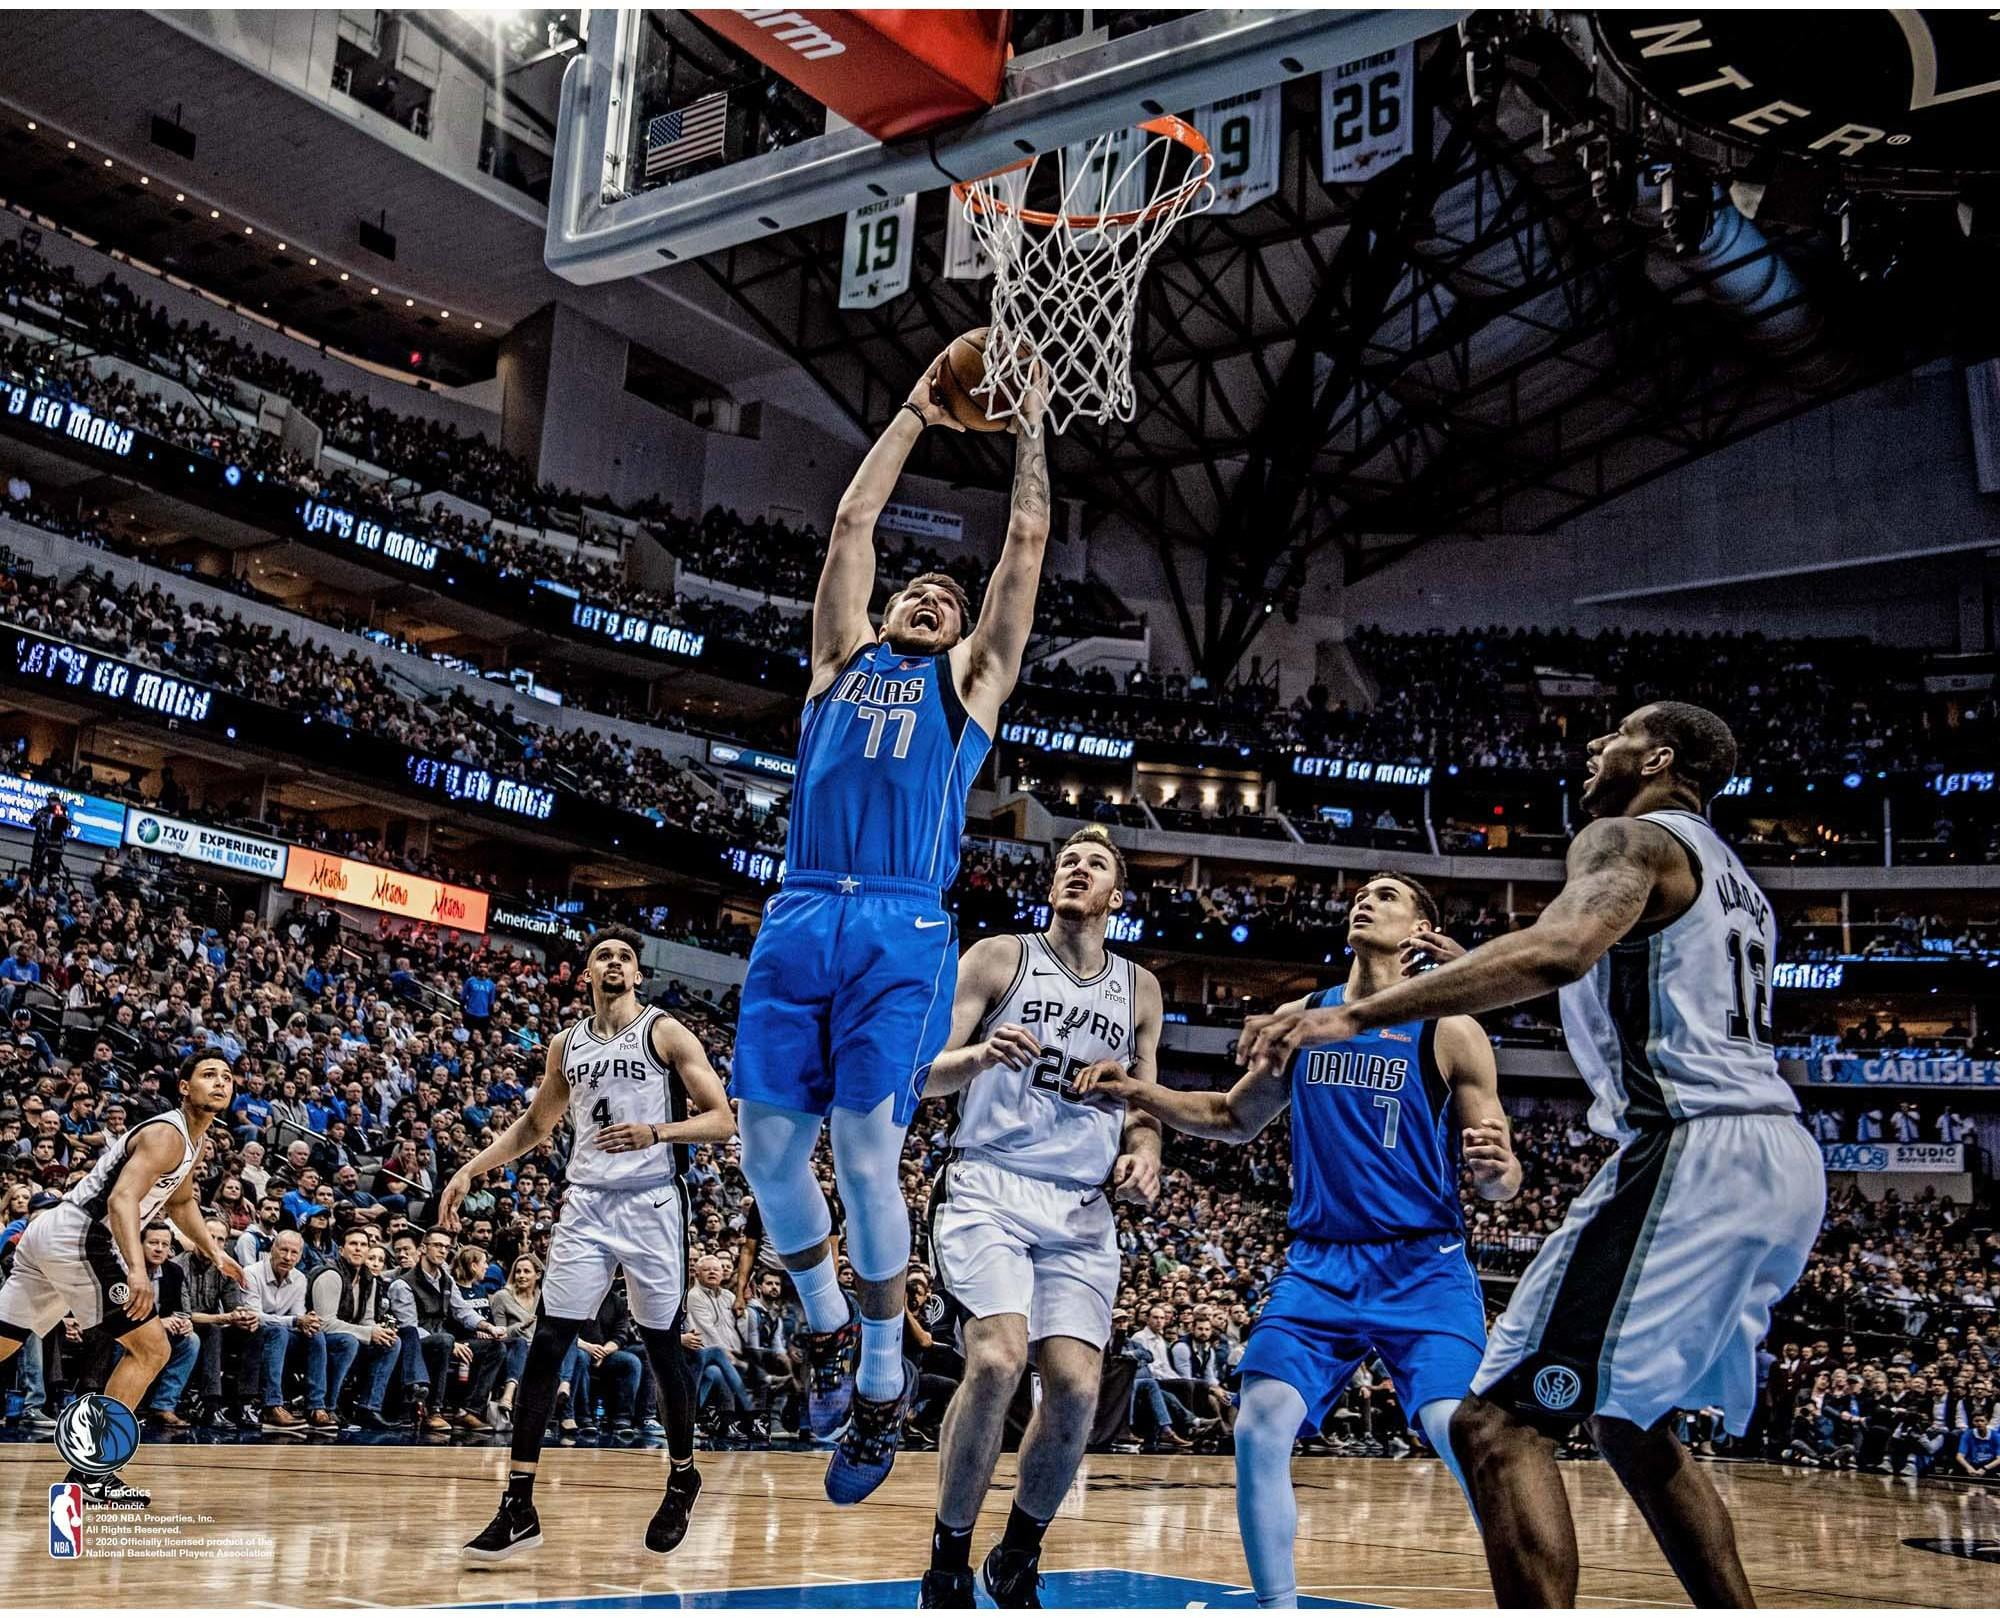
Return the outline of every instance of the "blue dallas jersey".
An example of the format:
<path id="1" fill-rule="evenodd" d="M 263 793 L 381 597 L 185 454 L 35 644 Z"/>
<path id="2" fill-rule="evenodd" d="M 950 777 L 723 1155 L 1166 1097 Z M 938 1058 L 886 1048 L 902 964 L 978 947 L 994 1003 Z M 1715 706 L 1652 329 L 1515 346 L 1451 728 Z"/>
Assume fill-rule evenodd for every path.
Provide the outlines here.
<path id="1" fill-rule="evenodd" d="M 991 739 L 966 712 L 953 681 L 948 655 L 906 656 L 878 642 L 859 649 L 827 691 L 805 704 L 796 781 L 791 800 L 787 853 L 788 869 L 910 881 L 948 889 L 958 870 L 968 788 L 991 747 Z"/>
<path id="2" fill-rule="evenodd" d="M 1347 1042 L 1310 1047 L 1296 1054 L 1290 1076 L 1293 1192 L 1288 1224 L 1295 1236 L 1321 1242 L 1380 1242 L 1434 1233 L 1463 1238 L 1463 1219 L 1458 1193 L 1458 1135 L 1452 1116 L 1450 1088 L 1436 1063 L 1434 1022 L 1420 1020 L 1370 1030 Z M 1345 985 L 1314 993 L 1307 1002 L 1314 1007 L 1342 1004 Z"/>

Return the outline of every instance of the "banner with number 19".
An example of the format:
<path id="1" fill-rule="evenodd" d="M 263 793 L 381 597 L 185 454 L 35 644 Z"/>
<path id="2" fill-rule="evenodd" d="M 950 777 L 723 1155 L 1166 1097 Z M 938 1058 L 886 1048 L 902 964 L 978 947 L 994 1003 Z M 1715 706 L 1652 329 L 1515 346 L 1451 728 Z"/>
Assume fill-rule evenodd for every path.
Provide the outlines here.
<path id="1" fill-rule="evenodd" d="M 871 309 L 907 291 L 911 276 L 916 197 L 909 195 L 868 204 L 848 212 L 844 234 L 839 307 L 843 309 Z"/>

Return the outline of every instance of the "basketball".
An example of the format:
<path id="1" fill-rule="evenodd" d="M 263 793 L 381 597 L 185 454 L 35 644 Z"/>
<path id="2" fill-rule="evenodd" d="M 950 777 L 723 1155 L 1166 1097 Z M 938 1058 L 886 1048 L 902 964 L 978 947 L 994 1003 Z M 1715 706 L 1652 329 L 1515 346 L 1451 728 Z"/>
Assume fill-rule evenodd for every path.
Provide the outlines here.
<path id="1" fill-rule="evenodd" d="M 1007 419 L 995 419 L 987 414 L 983 403 L 972 391 L 984 381 L 986 373 L 985 349 L 990 327 L 980 327 L 956 337 L 946 350 L 945 359 L 938 381 L 938 390 L 942 402 L 954 418 L 970 431 L 997 432 L 1006 430 Z"/>

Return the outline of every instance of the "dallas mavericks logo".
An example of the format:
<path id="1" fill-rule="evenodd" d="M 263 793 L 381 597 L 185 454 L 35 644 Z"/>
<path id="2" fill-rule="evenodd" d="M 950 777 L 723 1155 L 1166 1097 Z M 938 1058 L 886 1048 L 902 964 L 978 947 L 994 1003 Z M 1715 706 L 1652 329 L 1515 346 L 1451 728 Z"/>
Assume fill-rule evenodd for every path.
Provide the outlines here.
<path id="1" fill-rule="evenodd" d="M 1539 1372 L 1533 1380 L 1533 1393 L 1539 1404 L 1551 1411 L 1566 1410 L 1576 1403 L 1582 1392 L 1582 1382 L 1576 1372 L 1565 1366 L 1551 1365 Z"/>
<path id="2" fill-rule="evenodd" d="M 139 1427 L 130 1409 L 107 1396 L 93 1393 L 80 1396 L 65 1409 L 59 1418 L 54 1437 L 59 1456 L 73 1469 L 93 1477 L 111 1474 L 129 1462 L 139 1444 Z"/>
<path id="3" fill-rule="evenodd" d="M 50 1527 L 50 1556 L 60 1559 L 75 1559 L 83 1554 L 83 1494 L 81 1485 L 72 1483 L 50 1485 L 49 1507 Z"/>

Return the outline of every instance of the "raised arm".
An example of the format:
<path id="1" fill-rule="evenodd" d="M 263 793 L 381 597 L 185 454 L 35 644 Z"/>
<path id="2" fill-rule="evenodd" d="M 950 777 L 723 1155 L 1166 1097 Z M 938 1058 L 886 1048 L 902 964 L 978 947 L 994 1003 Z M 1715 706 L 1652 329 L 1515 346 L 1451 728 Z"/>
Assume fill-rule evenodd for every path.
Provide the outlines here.
<path id="1" fill-rule="evenodd" d="M 812 619 L 812 680 L 809 698 L 827 689 L 855 650 L 873 637 L 868 609 L 876 578 L 875 527 L 924 428 L 936 424 L 963 431 L 940 401 L 935 381 L 944 362 L 942 355 L 923 375 L 863 460 L 838 504 L 815 598 Z"/>
<path id="2" fill-rule="evenodd" d="M 1042 394 L 1031 389 L 1023 400 L 1015 428 L 1016 468 L 1008 526 L 1001 555 L 990 577 L 975 629 L 953 656 L 964 659 L 957 671 L 962 698 L 970 715 L 991 735 L 1001 706 L 1014 688 L 1034 621 L 1035 604 L 1050 528 L 1051 503 L 1046 430 L 1023 431 L 1024 422 L 1040 427 L 1043 409 Z"/>
<path id="3" fill-rule="evenodd" d="M 1289 1105 L 1289 1089 L 1285 1076 L 1268 1072 L 1248 1074 L 1226 1091 L 1178 1091 L 1116 1071 L 1100 1073 L 1087 1069 L 1077 1086 L 1116 1097 L 1183 1133 L 1238 1145 L 1254 1138 Z"/>
<path id="4" fill-rule="evenodd" d="M 1113 1199 L 1146 1205 L 1154 1201 L 1159 1193 L 1163 1142 L 1159 1121 L 1142 1106 L 1127 1105 L 1120 1155 L 1113 1166 L 1111 1185 Z M 1141 968 L 1134 973 L 1135 1013 L 1130 1076 L 1143 1083 L 1154 1083 L 1157 1075 L 1157 1052 L 1163 1005 L 1158 979 L 1148 970 Z"/>
<path id="5" fill-rule="evenodd" d="M 1641 819 L 1618 817 L 1591 822 L 1569 847 L 1565 887 L 1530 927 L 1500 937 L 1438 967 L 1349 1005 L 1301 1011 L 1270 1019 L 1243 1053 L 1247 1065 L 1285 1070 L 1298 1048 L 1350 1038 L 1364 1029 L 1403 1022 L 1470 1014 L 1531 999 L 1585 976 L 1604 953 L 1644 917 L 1660 883 L 1687 869 L 1677 841 L 1663 828 Z"/>
<path id="6" fill-rule="evenodd" d="M 1002 935 L 977 941 L 961 960 L 948 1045 L 932 1064 L 922 1095 L 928 1100 L 962 1091 L 977 1073 L 999 1064 L 1018 1070 L 1041 1057 L 1041 1044 L 1029 1031 L 1016 1024 L 1001 1024 L 985 1040 L 973 1041 L 973 1036 L 987 1013 L 1006 991 L 1019 965 L 1023 941 L 1016 935 Z"/>

